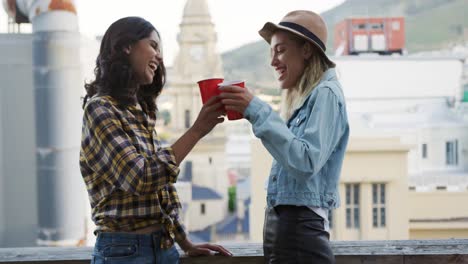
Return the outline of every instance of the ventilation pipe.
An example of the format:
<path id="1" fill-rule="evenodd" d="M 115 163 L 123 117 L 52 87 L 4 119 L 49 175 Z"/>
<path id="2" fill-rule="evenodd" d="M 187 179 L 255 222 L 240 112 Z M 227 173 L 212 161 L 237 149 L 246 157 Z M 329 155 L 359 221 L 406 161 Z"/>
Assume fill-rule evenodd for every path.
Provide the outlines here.
<path id="1" fill-rule="evenodd" d="M 33 36 L 33 55 L 36 137 L 37 146 L 36 150 L 37 166 L 39 228 L 38 233 L 38 244 L 45 246 L 69 246 L 78 245 L 85 237 L 85 204 L 86 198 L 78 164 L 82 116 L 80 98 L 83 87 L 83 81 L 80 63 L 80 35 L 78 29 L 78 20 L 74 0 L 3 0 L 3 4 L 10 17 L 14 18 L 17 23 L 32 22 Z"/>

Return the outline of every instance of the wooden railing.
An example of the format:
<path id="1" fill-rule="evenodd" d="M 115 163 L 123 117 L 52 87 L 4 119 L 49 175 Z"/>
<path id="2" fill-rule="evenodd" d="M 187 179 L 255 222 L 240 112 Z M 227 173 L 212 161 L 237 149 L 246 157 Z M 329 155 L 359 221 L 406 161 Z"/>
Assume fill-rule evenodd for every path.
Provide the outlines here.
<path id="1" fill-rule="evenodd" d="M 455 264 L 468 264 L 468 239 L 451 239 L 449 240 L 418 240 L 396 241 L 332 241 L 332 248 L 336 256 L 337 264 L 368 264 L 372 263 L 385 264 Z M 90 263 L 92 248 L 39 248 L 6 248 L 0 249 L 0 263 L 43 264 L 79 264 Z M 182 264 L 204 264 L 208 263 L 219 264 L 264 264 L 262 244 L 243 244 L 241 245 L 224 245 L 235 254 L 233 257 L 220 257 L 218 256 L 189 258 L 184 256 L 180 259 Z"/>

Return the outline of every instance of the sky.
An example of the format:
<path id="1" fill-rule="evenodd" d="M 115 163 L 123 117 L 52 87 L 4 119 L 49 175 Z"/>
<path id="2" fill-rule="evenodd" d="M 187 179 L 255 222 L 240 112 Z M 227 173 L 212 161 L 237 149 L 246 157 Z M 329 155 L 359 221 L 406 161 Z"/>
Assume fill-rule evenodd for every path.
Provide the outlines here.
<path id="1" fill-rule="evenodd" d="M 345 1 L 343 0 L 217 0 L 207 0 L 218 37 L 217 50 L 221 53 L 261 39 L 257 32 L 266 21 L 278 22 L 287 12 L 298 9 L 306 9 L 321 13 Z M 172 65 L 174 58 L 177 53 L 177 35 L 179 31 L 179 25 L 182 19 L 183 9 L 187 0 L 75 0 L 78 11 L 80 31 L 84 35 L 94 38 L 94 36 L 103 35 L 108 26 L 117 19 L 127 16 L 140 16 L 151 22 L 160 32 L 162 37 L 164 53 L 164 58 L 166 65 Z M 6 32 L 6 14 L 2 8 L 0 12 L 0 32 Z"/>

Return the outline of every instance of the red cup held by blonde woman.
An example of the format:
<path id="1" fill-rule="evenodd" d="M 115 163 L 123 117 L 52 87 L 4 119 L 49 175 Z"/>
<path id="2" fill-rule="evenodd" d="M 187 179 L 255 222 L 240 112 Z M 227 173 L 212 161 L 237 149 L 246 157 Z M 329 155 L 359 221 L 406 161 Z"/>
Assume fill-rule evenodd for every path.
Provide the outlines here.
<path id="1" fill-rule="evenodd" d="M 225 81 L 221 83 L 218 84 L 219 87 L 226 86 L 239 86 L 237 87 L 245 88 L 245 82 L 240 80 L 235 80 L 237 81 Z M 242 113 L 236 112 L 238 111 L 228 110 L 227 112 L 227 116 L 229 120 L 235 120 L 242 119 L 243 117 Z"/>

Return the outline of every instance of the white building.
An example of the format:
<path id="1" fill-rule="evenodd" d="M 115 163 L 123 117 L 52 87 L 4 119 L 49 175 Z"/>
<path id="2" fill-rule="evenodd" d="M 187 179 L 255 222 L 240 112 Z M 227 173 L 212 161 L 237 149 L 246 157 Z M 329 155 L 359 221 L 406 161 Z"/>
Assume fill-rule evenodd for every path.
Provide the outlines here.
<path id="1" fill-rule="evenodd" d="M 468 182 L 468 158 L 466 154 L 468 147 L 468 124 L 458 110 L 463 96 L 463 61 L 457 57 L 341 57 L 335 59 L 340 80 L 344 88 L 351 125 L 351 134 L 358 137 L 379 136 L 400 136 L 402 142 L 413 146 L 409 153 L 409 162 L 408 167 L 411 186 L 461 185 L 467 186 Z"/>

